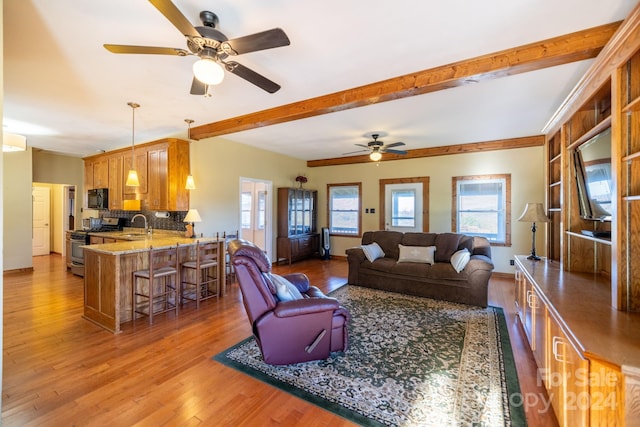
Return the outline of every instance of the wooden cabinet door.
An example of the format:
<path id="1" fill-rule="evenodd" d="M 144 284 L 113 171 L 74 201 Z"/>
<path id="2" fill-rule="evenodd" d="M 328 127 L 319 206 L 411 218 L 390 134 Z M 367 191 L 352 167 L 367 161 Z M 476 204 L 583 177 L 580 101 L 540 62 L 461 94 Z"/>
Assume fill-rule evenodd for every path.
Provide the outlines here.
<path id="1" fill-rule="evenodd" d="M 100 244 L 104 243 L 104 239 L 101 237 L 95 236 L 91 236 L 89 237 L 90 241 L 89 244 Z"/>
<path id="2" fill-rule="evenodd" d="M 123 208 L 123 175 L 122 171 L 123 167 L 123 159 L 121 155 L 116 155 L 109 158 L 109 199 L 109 209 L 114 210 L 119 210 Z"/>
<path id="3" fill-rule="evenodd" d="M 516 311 L 521 321 L 524 325 L 525 313 L 524 313 L 526 302 L 526 294 L 525 277 L 522 271 L 519 266 L 516 266 L 515 273 L 515 305 Z"/>
<path id="4" fill-rule="evenodd" d="M 93 182 L 94 188 L 108 188 L 109 184 L 109 163 L 107 158 L 102 158 L 93 162 Z"/>
<path id="5" fill-rule="evenodd" d="M 554 316 L 549 315 L 549 336 L 547 342 L 549 356 L 548 360 L 549 364 L 546 369 L 549 395 L 560 426 L 565 427 L 575 426 L 580 427 L 588 425 L 589 411 L 589 366 L 588 361 L 581 356 L 558 323 Z"/>
<path id="6" fill-rule="evenodd" d="M 534 287 L 532 285 L 531 290 L 531 306 L 530 304 L 531 312 L 532 326 L 533 344 L 532 348 L 533 354 L 539 368 L 543 370 L 546 366 L 545 361 L 546 339 L 547 308 Z"/>
<path id="7" fill-rule="evenodd" d="M 84 160 L 84 184 L 85 190 L 94 189 L 94 182 L 93 175 L 94 173 L 93 162 L 89 160 Z M 86 199 L 86 194 L 84 196 Z M 86 206 L 86 203 L 83 205 Z"/>
<path id="8" fill-rule="evenodd" d="M 149 209 L 156 210 L 168 209 L 168 166 L 167 161 L 168 155 L 166 147 L 159 149 L 152 149 L 147 152 L 148 160 L 148 188 L 147 201 Z"/>
<path id="9" fill-rule="evenodd" d="M 148 191 L 148 162 L 146 149 L 140 149 L 134 153 L 135 169 L 138 176 L 140 187 L 133 187 L 125 185 L 128 173 L 131 168 L 132 157 L 129 152 L 123 155 L 123 176 L 122 181 L 124 188 L 123 193 L 128 195 L 133 194 L 146 194 Z"/>

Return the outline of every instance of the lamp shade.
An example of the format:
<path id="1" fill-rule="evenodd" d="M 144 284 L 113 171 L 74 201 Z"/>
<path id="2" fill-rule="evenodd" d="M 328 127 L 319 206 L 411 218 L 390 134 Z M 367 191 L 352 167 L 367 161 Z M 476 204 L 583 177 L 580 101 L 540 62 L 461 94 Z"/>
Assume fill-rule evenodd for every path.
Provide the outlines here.
<path id="1" fill-rule="evenodd" d="M 26 150 L 26 138 L 25 136 L 3 131 L 3 152 L 7 152 L 24 151 Z"/>
<path id="2" fill-rule="evenodd" d="M 524 211 L 517 221 L 524 222 L 549 222 L 548 218 L 545 214 L 544 209 L 542 203 L 527 203 Z"/>
<path id="3" fill-rule="evenodd" d="M 212 59 L 206 58 L 202 58 L 194 63 L 193 68 L 194 77 L 203 83 L 209 85 L 216 85 L 221 83 L 224 78 L 224 71 L 220 65 Z"/>
<path id="4" fill-rule="evenodd" d="M 369 155 L 370 159 L 374 161 L 378 161 L 382 158 L 382 154 L 378 151 L 374 151 Z"/>
<path id="5" fill-rule="evenodd" d="M 184 222 L 200 222 L 202 221 L 197 209 L 189 209 L 184 219 Z"/>

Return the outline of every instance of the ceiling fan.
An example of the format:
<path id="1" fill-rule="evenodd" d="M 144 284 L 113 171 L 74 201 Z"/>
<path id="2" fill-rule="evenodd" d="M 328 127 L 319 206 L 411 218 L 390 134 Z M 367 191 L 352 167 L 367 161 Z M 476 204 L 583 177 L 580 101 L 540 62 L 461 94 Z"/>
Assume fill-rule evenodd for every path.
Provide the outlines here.
<path id="1" fill-rule="evenodd" d="M 188 50 L 177 48 L 125 45 L 104 44 L 104 47 L 112 53 L 123 54 L 152 54 L 186 56 L 194 55 L 200 58 L 193 66 L 194 75 L 190 93 L 194 95 L 206 95 L 208 91 L 208 86 L 220 83 L 224 77 L 225 70 L 242 78 L 270 93 L 278 91 L 281 86 L 252 70 L 234 61 L 227 60 L 228 57 L 256 51 L 290 45 L 290 41 L 282 29 L 276 28 L 230 40 L 222 33 L 215 28 L 218 23 L 218 18 L 214 13 L 207 11 L 201 11 L 200 16 L 203 26 L 194 27 L 173 3 L 169 0 L 149 0 L 186 38 Z"/>
<path id="2" fill-rule="evenodd" d="M 366 150 L 358 150 L 353 152 L 345 153 L 343 154 L 351 154 L 364 151 L 370 151 L 369 158 L 374 161 L 378 161 L 382 158 L 382 153 L 390 153 L 395 154 L 406 155 L 408 151 L 393 149 L 391 148 L 394 147 L 404 146 L 406 144 L 403 142 L 397 142 L 385 145 L 383 142 L 378 140 L 379 134 L 373 134 L 370 136 L 374 139 L 366 145 L 362 144 L 356 144 L 354 145 L 366 148 Z"/>

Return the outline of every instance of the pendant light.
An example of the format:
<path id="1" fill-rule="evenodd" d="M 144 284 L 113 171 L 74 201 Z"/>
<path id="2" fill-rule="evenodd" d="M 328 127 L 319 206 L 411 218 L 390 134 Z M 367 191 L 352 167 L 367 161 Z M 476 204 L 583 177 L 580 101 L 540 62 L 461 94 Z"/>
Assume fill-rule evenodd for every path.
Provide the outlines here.
<path id="1" fill-rule="evenodd" d="M 135 109 L 141 106 L 137 103 L 131 102 L 126 103 L 132 108 L 132 144 L 131 165 L 131 169 L 129 170 L 126 182 L 126 186 L 136 187 L 140 186 L 138 175 L 135 169 L 134 144 L 135 136 Z"/>
<path id="2" fill-rule="evenodd" d="M 190 190 L 196 189 L 194 179 L 191 173 L 190 166 L 190 159 L 189 162 L 189 173 L 187 177 L 186 182 L 185 189 Z M 194 120 L 190 119 L 184 119 L 184 120 L 188 125 L 187 138 L 189 141 L 191 140 L 190 135 L 190 127 Z"/>

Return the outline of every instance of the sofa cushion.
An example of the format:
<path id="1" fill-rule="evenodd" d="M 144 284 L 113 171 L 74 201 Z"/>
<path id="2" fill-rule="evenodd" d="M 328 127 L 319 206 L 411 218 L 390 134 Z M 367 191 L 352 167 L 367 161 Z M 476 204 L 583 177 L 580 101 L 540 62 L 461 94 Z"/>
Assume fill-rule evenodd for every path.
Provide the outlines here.
<path id="1" fill-rule="evenodd" d="M 377 231 L 364 232 L 362 240 L 362 244 L 369 244 L 375 242 L 379 244 L 386 256 L 397 260 L 399 253 L 398 244 L 400 244 L 403 236 L 403 232 L 381 230 Z"/>
<path id="2" fill-rule="evenodd" d="M 437 233 L 413 232 L 406 232 L 402 238 L 401 244 L 408 246 L 435 246 Z"/>
<path id="3" fill-rule="evenodd" d="M 370 262 L 374 262 L 376 259 L 381 258 L 385 256 L 385 254 L 381 247 L 375 242 L 367 245 L 362 245 L 361 247 L 366 257 Z"/>
<path id="4" fill-rule="evenodd" d="M 426 263 L 430 264 L 434 264 L 434 255 L 436 248 L 435 246 L 407 246 L 400 244 L 399 247 L 399 255 L 398 262 Z"/>
<path id="5" fill-rule="evenodd" d="M 468 263 L 470 259 L 470 251 L 465 248 L 454 253 L 451 258 L 451 264 L 457 273 L 459 273 L 465 268 Z"/>
<path id="6" fill-rule="evenodd" d="M 369 261 L 365 261 L 362 263 L 362 267 L 377 271 L 385 272 L 390 273 L 396 264 L 396 260 L 388 257 L 380 258 L 375 261 L 376 262 L 370 263 Z"/>
<path id="7" fill-rule="evenodd" d="M 414 278 L 427 278 L 431 264 L 425 263 L 401 262 L 397 262 L 391 269 L 390 273 L 396 275 L 400 275 L 409 277 Z"/>
<path id="8" fill-rule="evenodd" d="M 435 245 L 436 246 L 435 259 L 436 262 L 444 262 L 449 263 L 452 255 L 458 250 L 459 243 L 462 236 L 461 234 L 451 233 L 441 233 L 436 236 L 436 240 Z"/>

